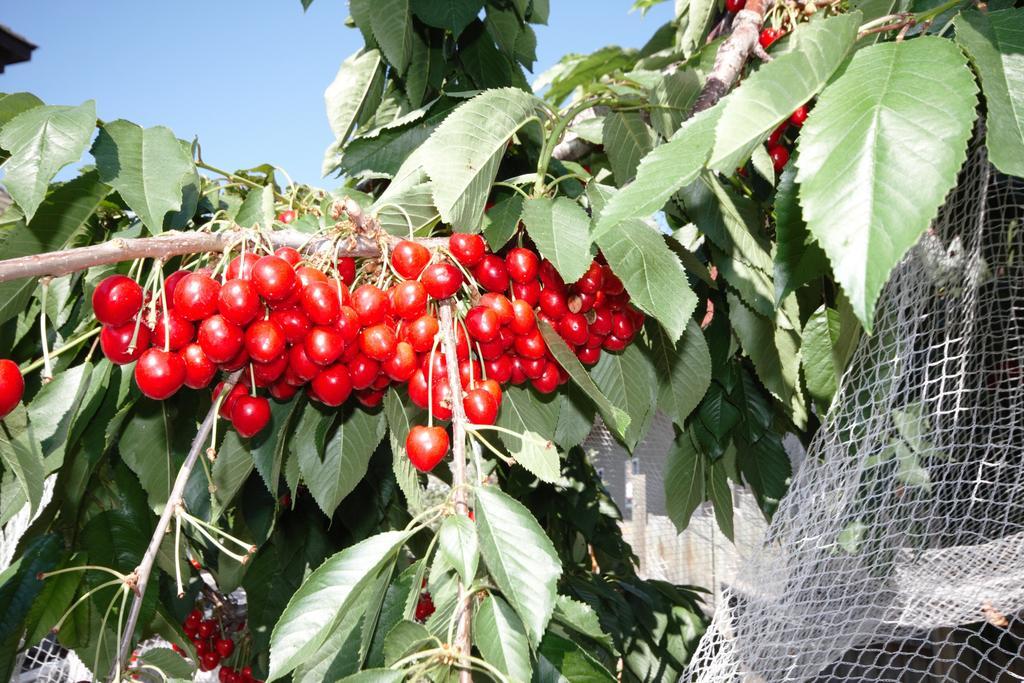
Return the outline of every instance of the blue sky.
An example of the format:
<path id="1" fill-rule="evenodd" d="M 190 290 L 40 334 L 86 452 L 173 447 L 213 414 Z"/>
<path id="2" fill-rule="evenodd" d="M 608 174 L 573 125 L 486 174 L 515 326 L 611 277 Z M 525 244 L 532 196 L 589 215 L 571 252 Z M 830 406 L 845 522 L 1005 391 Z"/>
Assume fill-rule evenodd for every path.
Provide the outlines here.
<path id="1" fill-rule="evenodd" d="M 0 77 L 0 92 L 32 91 L 49 104 L 76 104 L 95 98 L 100 119 L 125 118 L 145 126 L 167 125 L 182 139 L 199 136 L 206 161 L 225 168 L 245 168 L 269 161 L 281 166 L 299 182 L 331 186 L 319 177 L 322 153 L 331 140 L 321 96 L 343 59 L 363 45 L 357 31 L 344 27 L 348 4 L 343 0 L 315 0 L 305 14 L 298 0 L 175 0 L 171 1 L 107 0 L 24 0 L 7 3 L 0 21 L 39 46 L 30 62 L 9 66 Z M 639 48 L 671 14 L 673 2 L 662 3 L 643 16 L 630 10 L 631 0 L 552 0 L 549 26 L 538 26 L 538 74 L 568 52 L 589 52 L 610 43 Z"/>

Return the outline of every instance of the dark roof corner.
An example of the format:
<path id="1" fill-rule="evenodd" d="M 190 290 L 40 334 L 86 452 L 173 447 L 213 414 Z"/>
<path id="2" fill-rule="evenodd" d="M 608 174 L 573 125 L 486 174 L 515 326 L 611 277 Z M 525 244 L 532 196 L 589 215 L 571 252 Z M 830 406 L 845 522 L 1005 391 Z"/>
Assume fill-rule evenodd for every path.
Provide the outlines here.
<path id="1" fill-rule="evenodd" d="M 37 46 L 18 34 L 12 31 L 4 25 L 0 24 L 0 73 L 3 73 L 5 65 L 29 61 L 31 54 Z"/>

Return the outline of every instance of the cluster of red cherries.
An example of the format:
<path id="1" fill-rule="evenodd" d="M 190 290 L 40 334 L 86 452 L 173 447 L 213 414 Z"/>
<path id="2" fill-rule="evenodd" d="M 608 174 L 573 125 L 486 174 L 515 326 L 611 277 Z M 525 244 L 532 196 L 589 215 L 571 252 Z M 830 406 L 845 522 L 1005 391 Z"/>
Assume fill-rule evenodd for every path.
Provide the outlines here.
<path id="1" fill-rule="evenodd" d="M 767 143 L 768 154 L 771 159 L 776 173 L 780 173 L 790 159 L 790 147 L 786 145 L 785 135 L 790 128 L 799 129 L 807 119 L 808 109 L 806 105 L 801 105 L 770 134 Z"/>
<path id="2" fill-rule="evenodd" d="M 251 666 L 238 667 L 239 662 L 234 641 L 215 619 L 205 618 L 202 611 L 197 608 L 190 612 L 183 623 L 183 631 L 192 642 L 199 660 L 198 665 L 202 671 L 211 671 L 220 666 L 218 676 L 221 683 L 260 683 L 253 675 Z M 234 654 L 233 666 L 229 666 L 224 663 L 232 659 Z M 175 647 L 179 654 L 183 654 L 179 649 Z"/>
<path id="3" fill-rule="evenodd" d="M 502 400 L 502 385 L 531 383 L 538 392 L 550 393 L 568 378 L 550 352 L 538 326 L 540 319 L 551 325 L 585 365 L 596 364 L 603 350 L 620 351 L 631 342 L 645 318 L 632 306 L 620 280 L 601 261 L 594 261 L 579 282 L 566 284 L 550 262 L 522 245 L 508 249 L 502 256 L 490 252 L 480 235 L 455 233 L 449 238 L 446 249 L 431 250 L 419 242 L 405 240 L 395 243 L 386 264 L 364 269 L 364 283 L 356 286 L 357 264 L 350 257 L 308 263 L 297 250 L 286 246 L 268 254 L 241 253 L 228 262 L 221 276 L 206 268 L 172 273 L 148 298 L 138 283 L 124 275 L 110 275 L 98 285 L 92 297 L 93 313 L 103 325 L 99 342 L 108 359 L 118 364 L 136 362 L 134 377 L 142 393 L 156 400 L 168 399 L 184 386 L 197 390 L 211 385 L 218 372 L 245 369 L 240 380 L 221 401 L 221 413 L 244 438 L 258 434 L 270 420 L 269 400 L 256 392 L 261 389 L 277 400 L 288 400 L 303 386 L 312 400 L 334 407 L 353 396 L 366 407 L 378 406 L 390 384 L 405 384 L 411 401 L 441 420 L 451 419 L 454 397 L 448 378 L 447 358 L 441 348 L 436 303 L 465 290 L 470 305 L 455 326 L 454 338 L 465 414 L 472 424 L 494 424 Z M 432 425 L 412 427 L 405 446 L 412 463 L 425 472 L 433 468 L 449 449 L 447 431 Z M 222 383 L 214 389 L 215 400 L 221 392 Z"/>

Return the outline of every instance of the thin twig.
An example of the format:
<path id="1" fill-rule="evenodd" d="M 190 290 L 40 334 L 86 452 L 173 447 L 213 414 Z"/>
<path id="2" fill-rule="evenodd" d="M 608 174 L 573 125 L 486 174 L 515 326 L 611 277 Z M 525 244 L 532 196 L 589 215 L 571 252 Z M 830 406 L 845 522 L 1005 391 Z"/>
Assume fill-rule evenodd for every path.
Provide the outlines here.
<path id="1" fill-rule="evenodd" d="M 454 322 L 454 300 L 448 299 L 440 307 L 440 333 L 447 364 L 447 371 L 452 400 L 452 485 L 454 492 L 454 502 L 456 513 L 468 517 L 469 511 L 467 500 L 466 426 L 468 421 L 464 409 L 456 346 L 456 328 Z M 472 610 L 469 604 L 471 596 L 460 578 L 457 604 L 461 606 L 455 638 L 454 647 L 461 660 L 471 655 L 471 616 Z M 461 668 L 460 673 L 460 683 L 472 683 L 472 674 L 467 668 Z"/>
<path id="2" fill-rule="evenodd" d="M 198 458 L 204 449 L 205 442 L 218 416 L 219 402 L 215 401 L 201 424 L 184 463 L 178 473 L 147 549 L 139 565 L 133 572 L 135 594 L 127 621 L 123 632 L 118 655 L 115 661 L 109 679 L 114 680 L 117 672 L 124 664 L 131 650 L 134 634 L 151 573 L 160 547 L 176 509 L 181 502 L 187 482 Z M 243 371 L 238 370 L 227 377 L 219 396 L 227 396 L 240 377 Z"/>

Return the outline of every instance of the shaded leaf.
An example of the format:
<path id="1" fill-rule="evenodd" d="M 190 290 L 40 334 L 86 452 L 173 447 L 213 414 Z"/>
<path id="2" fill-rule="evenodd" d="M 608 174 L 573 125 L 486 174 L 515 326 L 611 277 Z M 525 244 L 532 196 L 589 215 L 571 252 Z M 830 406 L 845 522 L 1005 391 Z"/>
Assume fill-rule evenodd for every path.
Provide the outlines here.
<path id="1" fill-rule="evenodd" d="M 508 677 L 511 682 L 527 683 L 531 680 L 532 670 L 529 643 L 521 620 L 505 600 L 495 595 L 490 595 L 481 604 L 472 621 L 474 645 L 479 649 L 483 659 Z"/>
<path id="2" fill-rule="evenodd" d="M 680 533 L 687 527 L 692 514 L 705 499 L 705 484 L 707 467 L 704 455 L 698 451 L 689 434 L 685 431 L 675 439 L 667 458 L 664 481 L 666 510 L 670 519 Z"/>
<path id="3" fill-rule="evenodd" d="M 654 411 L 657 382 L 651 362 L 635 344 L 630 344 L 620 353 L 602 353 L 598 363 L 591 369 L 591 374 L 596 384 L 614 405 L 621 407 L 630 418 L 623 440 L 628 449 L 632 451 L 647 429 Z"/>
<path id="4" fill-rule="evenodd" d="M 585 211 L 573 200 L 563 197 L 553 198 L 539 197 L 528 199 L 523 203 L 522 220 L 541 256 L 550 260 L 566 283 L 576 282 L 585 274 L 592 261 L 590 250 L 590 220 Z"/>
<path id="5" fill-rule="evenodd" d="M 650 352 L 658 382 L 658 408 L 683 428 L 686 419 L 699 403 L 710 385 L 711 377 L 711 358 L 703 332 L 698 324 L 692 319 L 688 322 L 686 331 L 678 342 L 673 343 L 662 328 L 655 324 L 647 325 Z"/>
<path id="6" fill-rule="evenodd" d="M 610 112 L 604 119 L 602 138 L 605 151 L 608 157 L 616 183 L 620 187 L 632 179 L 636 174 L 638 164 L 654 147 L 654 132 L 644 121 L 642 116 L 635 112 Z"/>
<path id="7" fill-rule="evenodd" d="M 472 520 L 462 515 L 457 514 L 446 517 L 438 531 L 438 550 L 444 556 L 448 563 L 458 571 L 464 584 L 469 586 L 475 578 L 479 556 L 479 549 L 476 526 Z"/>

